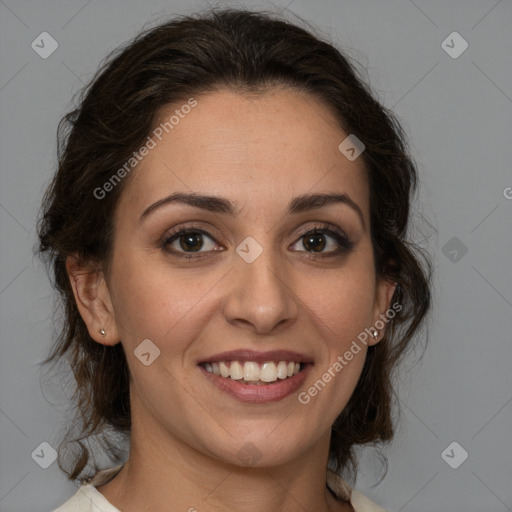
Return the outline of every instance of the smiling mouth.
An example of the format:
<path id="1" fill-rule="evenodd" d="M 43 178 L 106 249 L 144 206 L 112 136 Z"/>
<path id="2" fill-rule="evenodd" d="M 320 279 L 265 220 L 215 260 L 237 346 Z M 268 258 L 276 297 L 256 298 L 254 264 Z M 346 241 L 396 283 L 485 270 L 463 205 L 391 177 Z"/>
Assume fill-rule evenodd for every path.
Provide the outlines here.
<path id="1" fill-rule="evenodd" d="M 206 371 L 224 379 L 234 380 L 244 384 L 266 385 L 285 380 L 295 376 L 305 368 L 306 363 L 291 361 L 270 361 L 261 363 L 254 361 L 240 361 L 234 360 L 232 361 L 204 362 L 200 364 Z"/>

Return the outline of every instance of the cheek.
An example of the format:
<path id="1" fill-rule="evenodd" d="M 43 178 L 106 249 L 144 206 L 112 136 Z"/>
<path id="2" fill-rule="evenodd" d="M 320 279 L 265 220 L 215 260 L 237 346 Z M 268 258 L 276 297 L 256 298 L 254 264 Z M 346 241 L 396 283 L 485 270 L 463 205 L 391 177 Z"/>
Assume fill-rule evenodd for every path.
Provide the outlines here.
<path id="1" fill-rule="evenodd" d="M 375 288 L 374 275 L 368 271 L 354 272 L 348 268 L 333 276 L 332 274 L 321 279 L 312 280 L 311 284 L 304 286 L 300 294 L 305 305 L 317 321 L 319 327 L 325 335 L 325 339 L 338 343 L 349 342 L 362 331 L 372 324 Z"/>
<path id="2" fill-rule="evenodd" d="M 179 270 L 172 270 L 167 265 L 154 264 L 150 265 L 137 259 L 127 257 L 113 266 L 112 281 L 114 290 L 113 299 L 116 321 L 118 325 L 123 343 L 135 348 L 142 340 L 149 338 L 162 348 L 175 352 L 180 344 L 179 340 L 193 339 L 195 333 L 200 327 L 209 300 L 208 293 L 219 279 L 209 275 L 195 276 Z"/>

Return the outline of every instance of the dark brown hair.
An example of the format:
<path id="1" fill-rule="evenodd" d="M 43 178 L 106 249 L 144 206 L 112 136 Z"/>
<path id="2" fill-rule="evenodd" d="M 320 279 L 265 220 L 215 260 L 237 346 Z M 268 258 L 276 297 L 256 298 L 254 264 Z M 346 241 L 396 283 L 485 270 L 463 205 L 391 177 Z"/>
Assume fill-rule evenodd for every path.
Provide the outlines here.
<path id="1" fill-rule="evenodd" d="M 367 147 L 361 157 L 365 163 L 370 191 L 371 231 L 376 274 L 398 283 L 392 302 L 403 306 L 387 326 L 385 337 L 368 351 L 361 377 L 349 402 L 333 425 L 329 458 L 331 467 L 340 473 L 348 468 L 356 469 L 354 446 L 389 441 L 394 431 L 392 416 L 393 390 L 391 383 L 392 371 L 411 345 L 413 337 L 423 323 L 430 306 L 431 265 L 423 250 L 406 239 L 410 214 L 410 203 L 417 186 L 417 171 L 407 148 L 403 132 L 395 116 L 375 99 L 354 64 L 330 43 L 275 14 L 224 9 L 173 19 L 144 32 L 108 57 L 91 82 L 83 91 L 77 108 L 63 118 L 58 129 L 58 168 L 44 198 L 38 228 L 40 253 L 51 269 L 65 315 L 61 331 L 45 363 L 59 361 L 65 354 L 75 377 L 76 422 L 80 432 L 71 436 L 71 428 L 59 448 L 59 465 L 71 480 L 77 479 L 89 463 L 94 457 L 84 443 L 93 435 L 99 439 L 111 460 L 121 461 L 122 448 L 112 441 L 109 433 L 130 435 L 129 372 L 122 345 L 105 346 L 91 339 L 76 306 L 65 265 L 67 256 L 78 255 L 85 262 L 92 262 L 107 272 L 111 255 L 114 211 L 129 176 L 125 178 L 100 200 L 94 195 L 147 139 L 162 108 L 201 94 L 225 88 L 242 93 L 257 93 L 275 86 L 291 87 L 314 95 L 333 112 L 346 133 L 355 134 Z M 70 469 L 63 466 L 68 443 L 80 451 L 73 455 Z"/>

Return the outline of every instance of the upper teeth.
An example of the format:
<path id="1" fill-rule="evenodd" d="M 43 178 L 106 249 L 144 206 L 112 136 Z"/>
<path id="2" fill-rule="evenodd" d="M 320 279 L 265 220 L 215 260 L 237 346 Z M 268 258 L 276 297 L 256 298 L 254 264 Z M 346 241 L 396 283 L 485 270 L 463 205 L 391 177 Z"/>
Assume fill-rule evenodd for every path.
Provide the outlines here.
<path id="1" fill-rule="evenodd" d="M 300 363 L 283 361 L 275 362 L 266 362 L 261 364 L 257 362 L 249 361 L 242 362 L 236 361 L 222 361 L 218 362 L 204 363 L 203 366 L 209 372 L 225 378 L 229 377 L 234 380 L 274 382 L 278 379 L 284 379 L 297 374 L 300 370 Z"/>

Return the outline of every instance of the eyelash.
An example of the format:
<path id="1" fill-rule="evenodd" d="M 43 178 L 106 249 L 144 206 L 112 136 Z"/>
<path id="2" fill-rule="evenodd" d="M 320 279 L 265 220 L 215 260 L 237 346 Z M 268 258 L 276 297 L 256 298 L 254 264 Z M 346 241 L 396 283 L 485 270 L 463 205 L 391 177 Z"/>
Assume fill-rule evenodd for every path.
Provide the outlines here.
<path id="1" fill-rule="evenodd" d="M 307 253 L 309 259 L 316 259 L 339 256 L 348 252 L 353 248 L 354 244 L 341 230 L 333 229 L 330 224 L 325 223 L 317 225 L 304 231 L 299 235 L 297 240 L 293 245 L 300 241 L 304 237 L 318 234 L 331 236 L 337 242 L 338 248 L 332 251 L 325 253 L 315 253 L 311 251 L 296 251 Z M 177 252 L 167 248 L 171 243 L 183 236 L 189 234 L 199 234 L 207 237 L 217 244 L 220 245 L 214 237 L 209 233 L 201 229 L 193 227 L 177 228 L 167 235 L 162 242 L 161 247 L 162 249 L 173 256 L 187 259 L 187 260 L 203 258 L 210 251 L 204 252 L 193 252 L 189 253 L 183 252 Z"/>

